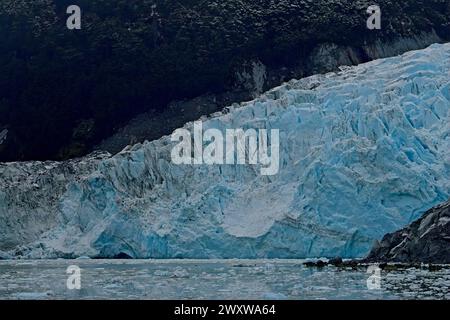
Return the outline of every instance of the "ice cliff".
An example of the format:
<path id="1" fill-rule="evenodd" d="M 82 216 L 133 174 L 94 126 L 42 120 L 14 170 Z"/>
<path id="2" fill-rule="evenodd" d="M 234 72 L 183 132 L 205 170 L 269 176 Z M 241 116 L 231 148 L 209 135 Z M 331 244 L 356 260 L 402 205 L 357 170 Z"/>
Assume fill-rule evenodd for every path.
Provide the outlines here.
<path id="1" fill-rule="evenodd" d="M 176 165 L 171 162 L 170 155 L 173 145 L 169 136 L 127 148 L 117 155 L 97 154 L 66 162 L 38 162 L 0 164 L 0 250 L 9 255 L 27 258 L 43 258 L 89 256 L 95 257 L 176 258 L 293 258 L 327 256 L 360 257 L 366 255 L 375 240 L 412 222 L 431 207 L 448 199 L 450 192 L 450 43 L 352 67 L 341 68 L 340 72 L 293 80 L 264 94 L 254 101 L 231 106 L 224 111 L 202 119 L 204 128 L 260 128 L 280 130 L 280 173 L 274 176 L 262 176 L 258 167 L 241 165 L 200 166 Z"/>

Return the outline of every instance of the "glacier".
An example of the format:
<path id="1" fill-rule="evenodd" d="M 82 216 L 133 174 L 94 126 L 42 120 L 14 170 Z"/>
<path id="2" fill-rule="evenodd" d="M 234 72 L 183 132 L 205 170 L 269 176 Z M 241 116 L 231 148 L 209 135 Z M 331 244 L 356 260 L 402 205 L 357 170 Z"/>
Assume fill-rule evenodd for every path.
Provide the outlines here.
<path id="1" fill-rule="evenodd" d="M 73 258 L 84 256 L 103 258 L 119 257 L 146 258 L 252 258 L 362 257 L 367 254 L 375 240 L 406 225 L 421 216 L 426 210 L 450 198 L 450 48 L 450 44 L 435 44 L 426 49 L 350 67 L 341 67 L 339 72 L 321 74 L 298 80 L 292 80 L 263 94 L 253 101 L 232 105 L 221 112 L 200 118 L 204 129 L 280 129 L 280 170 L 276 176 L 262 176 L 257 165 L 174 165 L 169 156 L 174 145 L 169 136 L 153 141 L 128 147 L 114 156 L 99 152 L 83 158 L 62 162 L 32 162 L 0 164 L 0 253 L 17 258 Z M 193 131 L 193 123 L 187 123 L 184 128 Z"/>

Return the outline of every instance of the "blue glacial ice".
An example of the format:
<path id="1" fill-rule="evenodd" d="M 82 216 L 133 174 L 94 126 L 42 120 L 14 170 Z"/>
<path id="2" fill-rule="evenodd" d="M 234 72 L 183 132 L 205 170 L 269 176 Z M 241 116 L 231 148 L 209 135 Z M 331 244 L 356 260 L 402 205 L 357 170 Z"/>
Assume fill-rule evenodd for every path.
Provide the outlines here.
<path id="1" fill-rule="evenodd" d="M 410 223 L 431 207 L 448 199 L 450 192 L 450 44 L 436 44 L 424 50 L 410 52 L 398 57 L 378 60 L 354 67 L 342 67 L 341 71 L 291 81 L 264 94 L 256 100 L 229 107 L 223 112 L 202 118 L 204 129 L 249 128 L 280 129 L 280 170 L 278 175 L 262 176 L 257 165 L 176 165 L 171 162 L 170 154 L 174 144 L 168 136 L 155 141 L 128 147 L 116 156 L 101 155 L 64 163 L 17 163 L 0 166 L 0 201 L 0 250 L 27 258 L 75 257 L 80 256 L 103 257 L 129 256 L 136 258 L 252 258 L 361 257 L 367 253 L 375 240 Z M 193 122 L 184 127 L 192 131 Z"/>

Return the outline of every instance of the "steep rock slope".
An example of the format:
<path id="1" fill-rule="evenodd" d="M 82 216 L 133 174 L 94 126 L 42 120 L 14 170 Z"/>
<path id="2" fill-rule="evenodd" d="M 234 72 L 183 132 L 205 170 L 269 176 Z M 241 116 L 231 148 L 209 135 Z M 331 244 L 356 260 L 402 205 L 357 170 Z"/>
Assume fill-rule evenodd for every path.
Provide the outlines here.
<path id="1" fill-rule="evenodd" d="M 252 99 L 255 92 L 260 93 L 290 79 L 333 70 L 337 64 L 354 64 L 426 47 L 434 42 L 450 40 L 450 0 L 376 0 L 382 11 L 382 30 L 367 30 L 367 7 L 375 3 L 371 0 L 146 0 L 78 0 L 74 3 L 64 0 L 1 0 L 0 5 L 0 28 L 2 35 L 0 46 L 0 132 L 7 129 L 7 135 L 0 139 L 0 161 L 49 160 L 63 160 L 85 155 L 98 143 L 114 133 L 129 120 L 144 112 L 157 121 L 161 112 L 166 119 L 173 114 L 172 121 L 160 126 L 155 122 L 150 134 L 143 137 L 153 140 L 198 117 L 195 111 L 186 109 L 184 116 L 169 113 L 167 106 L 171 101 L 190 99 L 210 93 L 217 94 L 216 112 L 232 103 Z M 82 30 L 67 30 L 67 6 L 77 4 L 82 12 Z M 115 151 L 124 147 L 120 138 L 112 143 L 104 143 L 100 146 Z M 142 142 L 142 136 L 133 134 L 125 143 Z M 203 114 L 211 113 L 209 108 L 199 110 Z"/>
<path id="2" fill-rule="evenodd" d="M 450 264 L 450 201 L 428 210 L 424 216 L 405 228 L 390 234 L 385 235 L 381 242 L 377 243 L 372 250 L 366 260 L 372 262 L 405 262 L 407 263 L 414 262 Z"/>
<path id="3" fill-rule="evenodd" d="M 307 257 L 326 256 L 361 257 L 367 253 L 375 240 L 414 221 L 427 209 L 450 198 L 450 76 L 450 44 L 445 44 L 387 59 L 378 60 L 355 67 L 346 67 L 338 72 L 291 81 L 266 93 L 254 101 L 231 106 L 223 112 L 202 119 L 204 128 L 263 128 L 280 130 L 280 173 L 274 176 L 261 176 L 259 166 L 238 166 L 176 165 L 171 162 L 170 154 L 174 145 L 168 136 L 131 147 L 112 157 L 102 155 L 65 163 L 13 163 L 0 165 L 0 250 L 25 258 L 93 256 L 98 257 L 122 256 L 164 258 L 173 257 L 196 258 Z M 24 225 L 24 217 L 30 217 L 34 232 L 28 236 L 29 223 Z M 185 127 L 192 130 L 193 124 L 189 122 Z"/>
<path id="4" fill-rule="evenodd" d="M 338 45 L 331 43 L 320 44 L 306 57 L 298 57 L 298 63 L 302 63 L 302 66 L 288 68 L 284 67 L 273 67 L 268 64 L 262 64 L 258 59 L 246 62 L 247 68 L 243 67 L 235 71 L 238 79 L 234 82 L 236 86 L 222 93 L 208 93 L 192 99 L 171 102 L 164 111 L 157 112 L 153 110 L 140 114 L 92 149 L 106 151 L 114 154 L 119 152 L 128 145 L 147 140 L 155 140 L 169 133 L 188 122 L 203 115 L 218 111 L 235 102 L 251 100 L 262 92 L 278 85 L 286 79 L 299 78 L 314 74 L 338 70 L 339 66 L 348 65 L 355 65 L 372 60 L 394 56 L 413 50 L 425 48 L 434 43 L 442 42 L 442 38 L 432 31 L 392 40 L 378 40 L 364 44 L 359 47 L 353 46 Z"/>

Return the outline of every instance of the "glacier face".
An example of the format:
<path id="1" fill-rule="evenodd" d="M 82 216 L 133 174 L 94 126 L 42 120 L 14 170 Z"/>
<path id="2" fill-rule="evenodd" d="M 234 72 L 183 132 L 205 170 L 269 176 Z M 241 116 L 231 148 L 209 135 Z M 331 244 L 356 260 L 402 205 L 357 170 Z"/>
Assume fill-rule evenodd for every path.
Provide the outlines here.
<path id="1" fill-rule="evenodd" d="M 375 240 L 410 223 L 431 207 L 448 199 L 450 192 L 450 44 L 435 45 L 426 49 L 353 67 L 342 68 L 340 72 L 293 80 L 266 93 L 256 100 L 229 107 L 226 111 L 202 118 L 204 129 L 250 128 L 280 129 L 280 172 L 274 176 L 261 176 L 258 166 L 240 165 L 176 165 L 171 162 L 170 153 L 175 143 L 167 136 L 155 141 L 129 147 L 113 157 L 102 154 L 62 163 L 13 163 L 0 165 L 0 249 L 18 257 L 33 258 L 75 257 L 79 256 L 110 257 L 126 255 L 137 258 L 294 258 L 326 256 L 361 257 L 367 253 Z M 189 123 L 184 127 L 192 131 L 193 124 Z"/>

